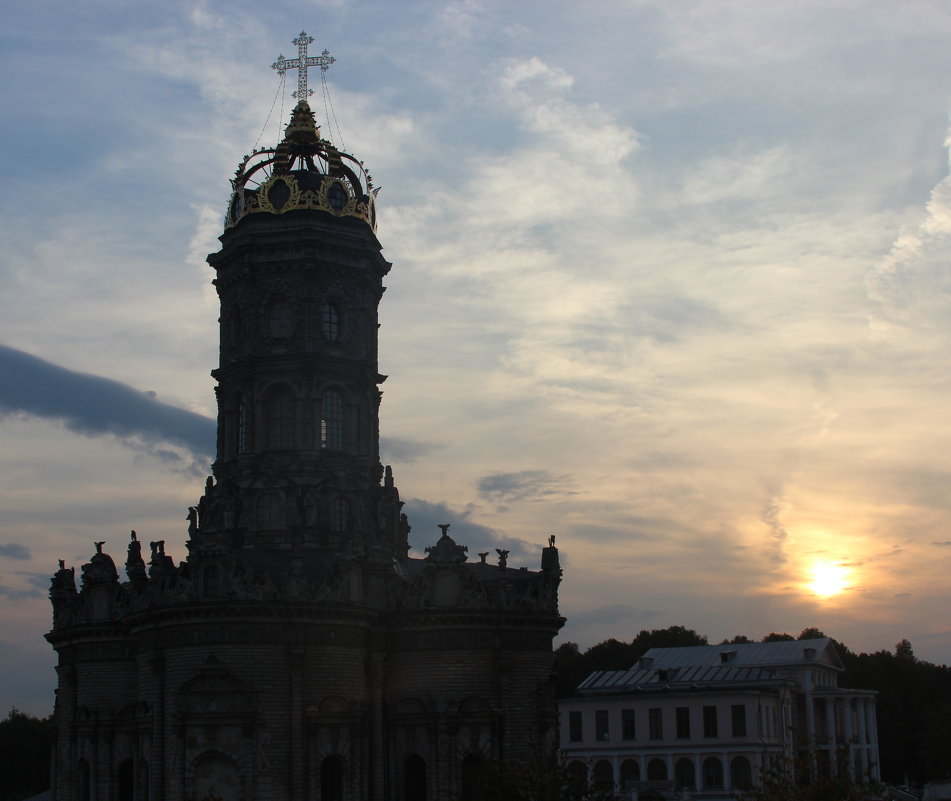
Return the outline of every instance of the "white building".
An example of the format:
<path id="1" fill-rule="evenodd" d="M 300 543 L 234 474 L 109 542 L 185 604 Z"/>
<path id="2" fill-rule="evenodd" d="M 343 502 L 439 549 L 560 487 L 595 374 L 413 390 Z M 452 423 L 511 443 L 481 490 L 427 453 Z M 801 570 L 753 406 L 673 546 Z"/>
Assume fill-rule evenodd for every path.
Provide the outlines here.
<path id="1" fill-rule="evenodd" d="M 759 782 L 763 771 L 792 771 L 794 764 L 821 774 L 846 769 L 859 780 L 879 780 L 879 768 L 874 691 L 838 688 L 838 675 L 844 668 L 829 638 L 807 640 L 651 649 L 628 671 L 595 671 L 578 686 L 580 696 L 559 701 L 561 747 L 572 775 L 590 778 L 597 786 L 626 796 L 636 789 L 640 801 L 683 796 L 686 790 L 692 799 L 723 798 Z"/>

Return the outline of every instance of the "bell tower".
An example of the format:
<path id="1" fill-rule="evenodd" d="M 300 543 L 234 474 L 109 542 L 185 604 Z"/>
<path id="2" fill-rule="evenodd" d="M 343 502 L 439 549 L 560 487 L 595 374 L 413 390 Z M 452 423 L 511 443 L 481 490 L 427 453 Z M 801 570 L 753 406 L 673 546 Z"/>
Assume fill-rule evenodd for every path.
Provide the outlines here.
<path id="1" fill-rule="evenodd" d="M 299 101 L 282 140 L 275 148 L 257 150 L 242 161 L 235 175 L 220 251 L 209 256 L 221 305 L 219 366 L 211 373 L 217 381 L 218 437 L 214 476 L 196 510 L 189 553 L 198 559 L 232 551 L 305 549 L 330 560 L 361 555 L 386 564 L 406 555 L 408 546 L 390 470 L 384 471 L 379 458 L 379 385 L 387 378 L 378 372 L 378 308 L 390 264 L 382 257 L 375 233 L 374 189 L 363 164 L 322 138 L 307 101 Z"/>

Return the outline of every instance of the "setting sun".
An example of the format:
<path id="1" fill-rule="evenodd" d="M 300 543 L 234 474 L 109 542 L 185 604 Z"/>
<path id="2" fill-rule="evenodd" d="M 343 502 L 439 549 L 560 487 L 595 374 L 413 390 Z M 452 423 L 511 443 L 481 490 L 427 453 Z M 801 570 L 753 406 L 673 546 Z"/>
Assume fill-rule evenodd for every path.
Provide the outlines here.
<path id="1" fill-rule="evenodd" d="M 848 570 L 840 564 L 829 562 L 821 562 L 814 565 L 812 569 L 812 580 L 808 585 L 809 589 L 818 596 L 827 597 L 838 594 L 847 588 Z"/>

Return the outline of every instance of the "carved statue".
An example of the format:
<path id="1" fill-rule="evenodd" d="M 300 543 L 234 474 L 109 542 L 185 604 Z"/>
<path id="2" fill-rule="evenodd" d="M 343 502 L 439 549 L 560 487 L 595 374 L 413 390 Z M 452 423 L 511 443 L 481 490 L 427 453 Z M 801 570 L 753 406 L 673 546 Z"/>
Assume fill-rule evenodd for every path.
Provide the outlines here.
<path id="1" fill-rule="evenodd" d="M 480 558 L 480 563 L 482 564 L 486 564 L 486 559 L 490 552 L 479 552 L 478 554 Z"/>
<path id="2" fill-rule="evenodd" d="M 99 542 L 94 542 L 94 543 L 96 550 L 96 554 L 102 554 L 102 546 L 104 545 L 105 541 L 97 541 Z"/>
<path id="3" fill-rule="evenodd" d="M 548 541 L 549 547 L 555 547 L 555 542 L 556 538 L 553 534 L 549 536 Z"/>
<path id="4" fill-rule="evenodd" d="M 189 522 L 188 532 L 190 537 L 194 537 L 197 535 L 198 527 L 198 512 L 197 507 L 189 506 L 186 518 Z"/>
<path id="5" fill-rule="evenodd" d="M 496 551 L 499 556 L 499 567 L 503 569 L 507 566 L 507 558 L 509 554 L 510 550 L 500 549 L 496 548 Z"/>
<path id="6" fill-rule="evenodd" d="M 58 560 L 59 566 L 59 570 L 65 570 L 65 561 L 64 559 L 60 559 Z"/>

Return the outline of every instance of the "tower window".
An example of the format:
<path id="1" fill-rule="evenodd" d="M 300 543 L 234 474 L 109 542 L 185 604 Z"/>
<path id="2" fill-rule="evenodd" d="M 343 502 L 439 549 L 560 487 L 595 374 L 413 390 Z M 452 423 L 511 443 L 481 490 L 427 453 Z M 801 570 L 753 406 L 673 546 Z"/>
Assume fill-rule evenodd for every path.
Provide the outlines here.
<path id="1" fill-rule="evenodd" d="M 340 450 L 343 446 L 343 406 L 341 397 L 337 392 L 329 391 L 324 396 L 322 402 L 321 427 L 321 448 Z"/>
<path id="2" fill-rule="evenodd" d="M 341 498 L 337 498 L 332 501 L 330 518 L 331 529 L 336 532 L 343 532 L 348 528 L 349 522 L 349 508 L 347 502 Z"/>
<path id="3" fill-rule="evenodd" d="M 279 299 L 272 302 L 268 308 L 267 321 L 267 331 L 270 337 L 274 339 L 282 339 L 289 338 L 294 333 L 294 325 L 293 310 L 289 302 L 284 299 Z"/>
<path id="4" fill-rule="evenodd" d="M 242 396 L 238 403 L 238 415 L 237 448 L 238 454 L 244 454 L 251 452 L 250 421 L 250 413 L 248 404 Z"/>
<path id="5" fill-rule="evenodd" d="M 330 342 L 334 342 L 338 340 L 339 336 L 339 313 L 336 304 L 329 302 L 324 305 L 322 312 L 322 328 L 325 339 Z"/>
<path id="6" fill-rule="evenodd" d="M 294 427 L 293 423 L 294 401 L 289 391 L 283 390 L 274 393 L 268 403 L 268 444 L 270 449 L 279 450 L 289 450 L 294 448 Z"/>
<path id="7" fill-rule="evenodd" d="M 342 211 L 347 201 L 347 192 L 339 182 L 334 182 L 329 188 L 327 197 L 331 207 L 334 211 L 338 212 Z"/>

